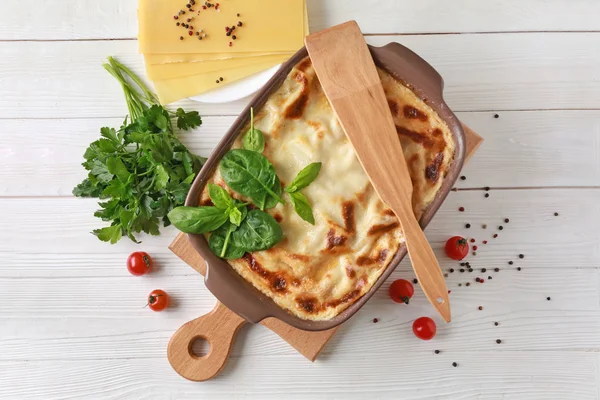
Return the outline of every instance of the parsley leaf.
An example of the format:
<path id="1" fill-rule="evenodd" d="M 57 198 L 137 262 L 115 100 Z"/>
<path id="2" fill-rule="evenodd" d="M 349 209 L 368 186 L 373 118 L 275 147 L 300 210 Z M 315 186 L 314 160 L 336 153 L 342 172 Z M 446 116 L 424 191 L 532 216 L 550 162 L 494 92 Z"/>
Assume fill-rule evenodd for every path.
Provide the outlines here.
<path id="1" fill-rule="evenodd" d="M 195 128 L 200 126 L 202 123 L 201 117 L 197 111 L 185 112 L 182 108 L 178 108 L 175 114 L 177 117 L 177 126 L 179 129 L 186 130 Z"/>

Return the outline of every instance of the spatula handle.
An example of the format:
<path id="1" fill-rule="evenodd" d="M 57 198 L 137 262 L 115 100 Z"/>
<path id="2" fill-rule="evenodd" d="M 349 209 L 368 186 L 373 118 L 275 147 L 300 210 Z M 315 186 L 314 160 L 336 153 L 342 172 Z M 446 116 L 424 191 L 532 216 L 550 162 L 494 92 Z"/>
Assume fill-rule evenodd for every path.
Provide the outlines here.
<path id="1" fill-rule="evenodd" d="M 170 340 L 168 347 L 168 359 L 174 370 L 184 378 L 194 381 L 205 381 L 217 375 L 225 365 L 238 330 L 246 321 L 230 310 L 218 301 L 215 308 L 209 313 L 186 323 L 177 330 Z M 199 357 L 193 353 L 192 348 L 194 341 L 200 338 L 205 339 L 211 347 L 205 356 Z"/>
<path id="2" fill-rule="evenodd" d="M 410 203 L 400 201 L 391 206 L 401 222 L 408 252 L 415 273 L 422 289 L 429 301 L 436 309 L 446 322 L 450 322 L 451 318 L 451 311 L 447 288 L 443 274 L 433 251 L 413 212 L 412 207 L 405 205 Z"/>

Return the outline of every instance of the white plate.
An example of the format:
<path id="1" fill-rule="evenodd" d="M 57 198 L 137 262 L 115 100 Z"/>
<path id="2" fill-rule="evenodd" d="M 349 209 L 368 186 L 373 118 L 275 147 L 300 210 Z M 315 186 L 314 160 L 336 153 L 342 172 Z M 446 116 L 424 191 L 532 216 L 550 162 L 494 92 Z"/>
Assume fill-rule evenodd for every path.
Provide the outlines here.
<path id="1" fill-rule="evenodd" d="M 215 89 L 210 91 L 190 98 L 192 100 L 205 103 L 223 103 L 230 102 L 244 98 L 254 93 L 265 85 L 270 78 L 277 72 L 281 64 L 279 64 L 269 69 L 262 71 L 226 85 L 221 88 Z"/>

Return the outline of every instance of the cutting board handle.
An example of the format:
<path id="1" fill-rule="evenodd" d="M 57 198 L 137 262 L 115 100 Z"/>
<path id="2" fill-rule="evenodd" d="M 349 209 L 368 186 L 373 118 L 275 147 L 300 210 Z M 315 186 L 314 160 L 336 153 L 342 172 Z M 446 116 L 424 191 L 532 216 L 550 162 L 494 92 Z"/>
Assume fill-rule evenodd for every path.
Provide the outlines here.
<path id="1" fill-rule="evenodd" d="M 179 328 L 171 338 L 168 347 L 168 360 L 175 371 L 184 378 L 194 381 L 205 381 L 217 375 L 225 365 L 238 330 L 246 321 L 219 302 L 218 301 L 213 310 L 209 313 L 186 323 Z M 199 356 L 193 353 L 192 348 L 194 341 L 201 338 L 206 340 L 211 348 L 205 356 Z"/>

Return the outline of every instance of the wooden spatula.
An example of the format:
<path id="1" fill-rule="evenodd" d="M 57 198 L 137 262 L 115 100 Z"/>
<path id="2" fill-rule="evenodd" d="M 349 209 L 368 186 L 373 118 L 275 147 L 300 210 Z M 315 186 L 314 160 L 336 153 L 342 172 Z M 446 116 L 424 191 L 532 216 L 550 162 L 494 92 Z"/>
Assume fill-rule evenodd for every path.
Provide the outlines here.
<path id="1" fill-rule="evenodd" d="M 376 68 L 360 29 L 354 20 L 305 37 L 305 44 L 322 87 L 372 184 L 383 202 L 391 208 L 400 221 L 413 267 L 424 293 L 446 322 L 450 322 L 451 314 L 447 288 L 439 265 L 431 247 L 417 221 L 412 208 L 412 184 L 392 117 Z"/>

